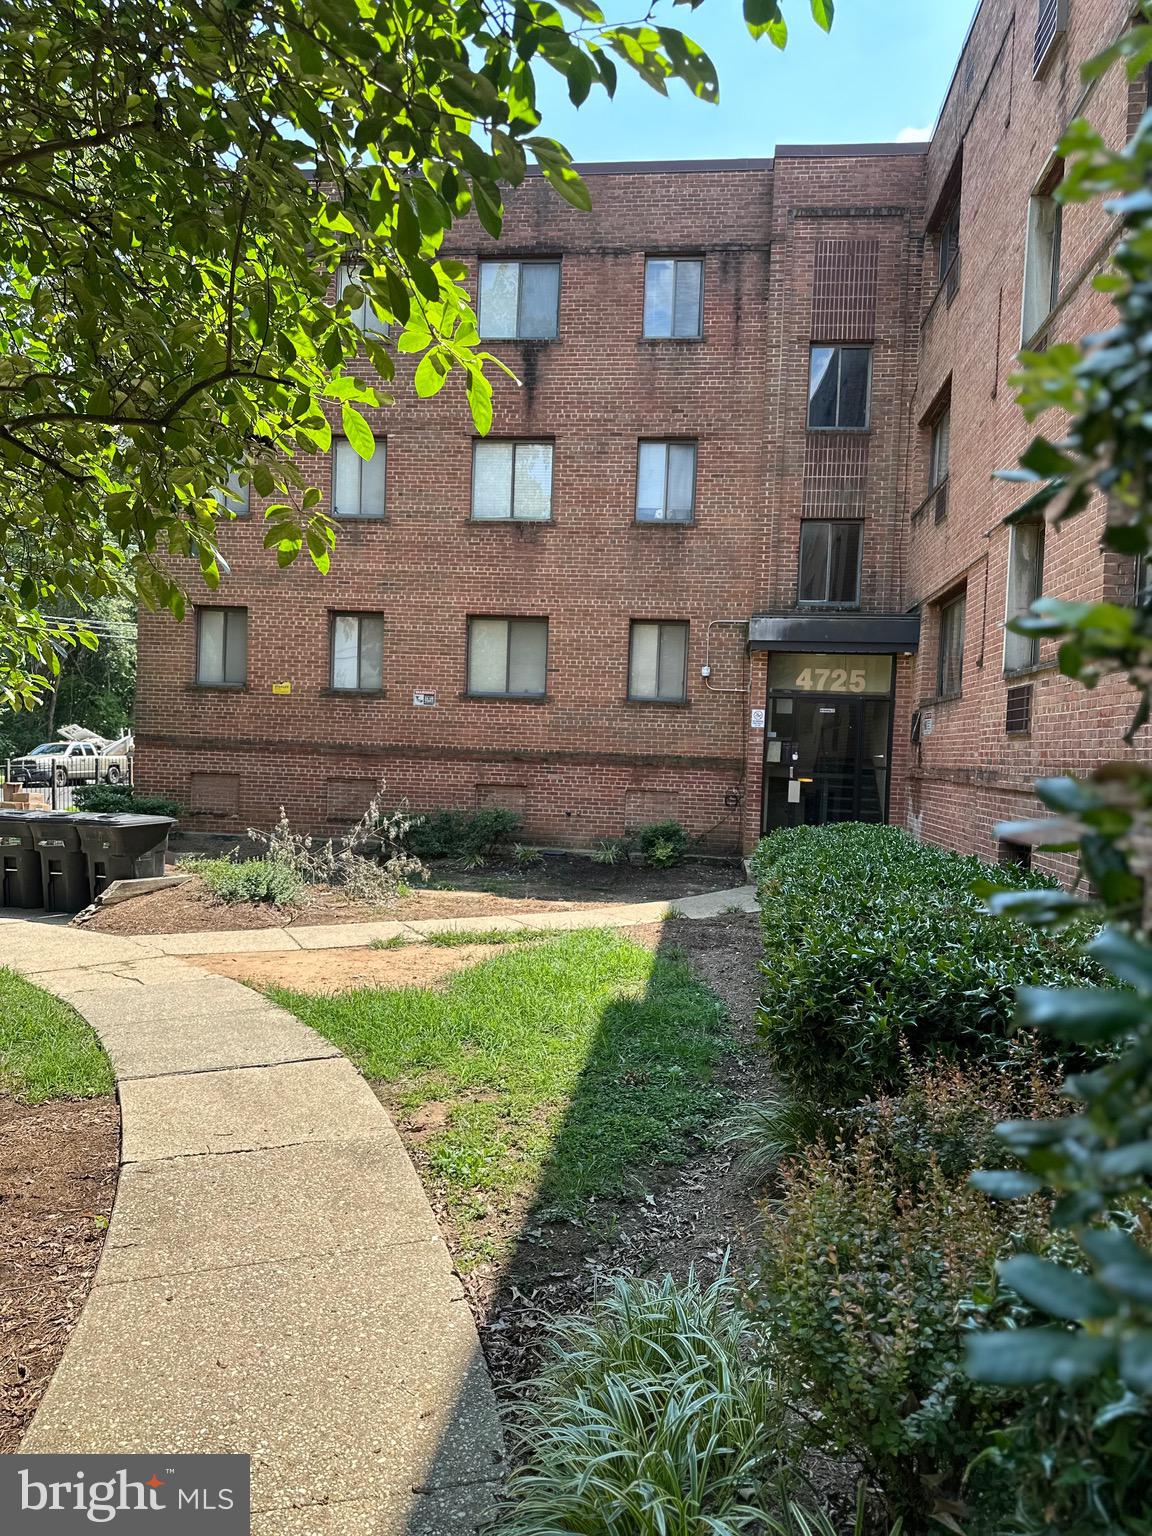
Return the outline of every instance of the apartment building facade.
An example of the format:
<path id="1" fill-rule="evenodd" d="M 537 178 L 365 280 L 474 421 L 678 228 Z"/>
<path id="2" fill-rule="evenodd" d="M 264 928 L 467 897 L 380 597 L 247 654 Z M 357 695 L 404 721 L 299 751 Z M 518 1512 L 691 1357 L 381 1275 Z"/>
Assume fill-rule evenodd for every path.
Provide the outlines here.
<path id="1" fill-rule="evenodd" d="M 1078 597 L 1127 578 L 1098 552 L 1099 524 L 1023 538 L 1000 528 L 1012 497 L 989 478 L 1027 439 L 1008 386 L 1022 305 L 1041 336 L 1079 334 L 1105 317 L 1086 280 L 1107 254 L 1108 221 L 1079 210 L 1054 220 L 1052 145 L 1078 105 L 1078 63 L 1124 24 L 1123 4 L 1056 6 L 1053 36 L 1037 69 L 1031 56 L 1046 9 L 1027 0 L 983 0 L 931 145 L 784 146 L 769 160 L 586 166 L 594 211 L 577 214 L 532 176 L 512 196 L 499 246 L 470 224 L 455 232 L 450 253 L 469 264 L 482 332 L 519 380 L 496 379 L 493 432 L 481 441 L 458 392 L 417 401 L 408 359 L 399 358 L 395 406 L 369 413 L 379 448 L 365 464 L 339 439 L 309 466 L 341 526 L 331 573 L 277 568 L 262 549 L 261 500 L 242 486 L 221 540 L 231 573 L 184 623 L 143 615 L 137 728 L 138 778 L 188 805 L 190 825 L 217 831 L 270 823 L 283 803 L 295 822 L 330 831 L 358 815 L 379 783 L 415 808 L 503 806 L 520 812 L 529 839 L 582 846 L 673 816 L 709 849 L 748 849 L 763 830 L 804 820 L 891 819 L 948 845 L 992 852 L 992 821 L 1023 806 L 1037 772 L 1089 765 L 1118 742 L 1122 693 L 1085 697 L 1057 678 L 1045 653 L 1025 655 L 1000 627 L 1035 586 Z M 1120 143 L 1135 103 L 1119 78 L 1104 81 L 1089 104 Z M 1027 730 L 1004 730 L 1004 718 L 1023 688 L 1030 689 Z"/>

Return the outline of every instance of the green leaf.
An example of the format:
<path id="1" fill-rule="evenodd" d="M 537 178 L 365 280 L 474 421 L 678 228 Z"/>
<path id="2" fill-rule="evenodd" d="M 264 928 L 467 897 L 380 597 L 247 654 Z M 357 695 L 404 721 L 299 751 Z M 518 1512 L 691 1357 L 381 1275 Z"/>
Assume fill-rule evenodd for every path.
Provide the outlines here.
<path id="1" fill-rule="evenodd" d="M 825 32 L 830 31 L 833 22 L 834 10 L 834 0 L 811 0 L 811 7 L 813 19 Z"/>
<path id="2" fill-rule="evenodd" d="M 1051 1327 L 1006 1330 L 999 1333 L 973 1333 L 966 1342 L 966 1370 L 975 1381 L 1012 1386 L 1030 1385 L 1049 1380 L 1064 1386 L 1072 1386 L 1100 1374 L 1115 1359 L 1115 1347 L 1110 1339 Z"/>
<path id="3" fill-rule="evenodd" d="M 1138 997 L 1106 988 L 1059 989 L 1024 986 L 1018 992 L 1018 1021 L 1023 1027 L 1086 1043 L 1105 1041 L 1131 1033 L 1149 1018 L 1149 1005 Z"/>
<path id="4" fill-rule="evenodd" d="M 971 1184 L 992 1198 L 1000 1200 L 1012 1200 L 1028 1196 L 1043 1188 L 1042 1181 L 1033 1175 L 1011 1170 L 977 1170 L 970 1175 Z"/>
<path id="5" fill-rule="evenodd" d="M 1134 1391 L 1144 1394 L 1152 1393 L 1152 1332 L 1139 1332 L 1128 1336 L 1122 1341 L 1120 1349 L 1119 1371 L 1124 1384 Z"/>
<path id="6" fill-rule="evenodd" d="M 375 441 L 370 427 L 362 415 L 348 402 L 343 402 L 341 409 L 341 416 L 343 432 L 349 443 L 360 458 L 367 461 L 373 457 L 375 449 Z"/>
<path id="7" fill-rule="evenodd" d="M 1081 1321 L 1111 1317 L 1117 1310 L 1115 1301 L 1090 1276 L 1033 1255 L 1022 1254 L 1003 1261 L 998 1267 L 1002 1281 L 1013 1289 L 1030 1305 L 1050 1315 L 1071 1321 Z"/>

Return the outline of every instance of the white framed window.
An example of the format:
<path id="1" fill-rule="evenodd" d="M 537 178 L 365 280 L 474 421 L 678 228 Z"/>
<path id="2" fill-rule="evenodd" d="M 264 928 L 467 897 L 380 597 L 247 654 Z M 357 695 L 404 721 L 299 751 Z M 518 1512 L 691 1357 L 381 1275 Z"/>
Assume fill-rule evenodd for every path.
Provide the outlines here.
<path id="1" fill-rule="evenodd" d="M 687 697 L 687 665 L 689 624 L 683 621 L 666 621 L 654 622 L 633 620 L 630 627 L 629 677 L 628 696 L 631 700 L 650 702 L 683 703 Z"/>
<path id="2" fill-rule="evenodd" d="M 481 336 L 486 339 L 554 339 L 558 333 L 558 314 L 560 279 L 560 261 L 502 261 L 489 260 L 480 262 L 478 323 Z"/>
<path id="3" fill-rule="evenodd" d="M 939 698 L 955 697 L 961 695 L 962 687 L 966 608 L 966 593 L 961 593 L 940 607 L 938 636 L 936 693 Z"/>
<path id="4" fill-rule="evenodd" d="M 539 618 L 473 617 L 468 620 L 468 694 L 495 697 L 543 697 L 546 693 L 548 638 L 548 620 Z"/>
<path id="5" fill-rule="evenodd" d="M 553 447 L 551 442 L 487 439 L 473 444 L 472 506 L 471 515 L 475 521 L 548 521 L 552 513 L 552 481 Z"/>
<path id="6" fill-rule="evenodd" d="M 344 519 L 383 519 L 386 508 L 386 480 L 387 440 L 382 437 L 376 439 L 374 454 L 370 460 L 363 460 L 345 438 L 336 438 L 333 442 L 332 498 L 332 516 Z"/>
<path id="7" fill-rule="evenodd" d="M 1005 615 L 1006 623 L 1028 614 L 1032 604 L 1042 595 L 1045 536 L 1045 524 L 1041 521 L 1015 524 L 1011 526 Z M 1003 669 L 1008 673 L 1026 669 L 1035 665 L 1039 655 L 1039 637 L 1021 635 L 1005 629 Z"/>
<path id="8" fill-rule="evenodd" d="M 862 530 L 861 522 L 805 519 L 801 521 L 798 596 L 799 604 L 855 606 L 859 601 Z"/>
<path id="9" fill-rule="evenodd" d="M 245 607 L 199 607 L 197 611 L 197 682 L 203 685 L 221 687 L 242 687 L 247 681 L 248 611 Z"/>
<path id="10" fill-rule="evenodd" d="M 337 300 L 342 301 L 345 297 L 346 290 L 351 285 L 359 289 L 363 296 L 351 311 L 351 318 L 362 333 L 386 336 L 390 333 L 390 325 L 378 316 L 365 289 L 361 286 L 358 272 L 342 263 L 337 269 L 336 284 Z"/>
<path id="11" fill-rule="evenodd" d="M 807 423 L 810 430 L 865 430 L 869 427 L 872 350 L 871 346 L 841 346 L 813 345 L 810 354 L 809 402 Z"/>
<path id="12" fill-rule="evenodd" d="M 694 520 L 696 479 L 697 445 L 694 441 L 648 440 L 639 442 L 635 517 L 637 521 L 690 523 Z"/>
<path id="13" fill-rule="evenodd" d="M 1021 345 L 1026 344 L 1046 321 L 1058 303 L 1061 277 L 1062 206 L 1053 196 L 1064 175 L 1064 161 L 1057 160 L 1052 163 L 1029 200 L 1026 233 L 1021 325 Z"/>
<path id="14" fill-rule="evenodd" d="M 383 687 L 383 645 L 384 621 L 380 615 L 339 613 L 333 615 L 331 637 L 331 687 L 338 691 L 379 692 Z"/>
<path id="15" fill-rule="evenodd" d="M 691 339 L 702 336 L 703 259 L 652 257 L 645 260 L 644 337 Z"/>
<path id="16" fill-rule="evenodd" d="M 217 494 L 216 499 L 222 510 L 237 518 L 247 517 L 250 512 L 250 503 L 251 487 L 240 469 L 234 468 L 229 473 L 222 489 L 222 494 Z"/>

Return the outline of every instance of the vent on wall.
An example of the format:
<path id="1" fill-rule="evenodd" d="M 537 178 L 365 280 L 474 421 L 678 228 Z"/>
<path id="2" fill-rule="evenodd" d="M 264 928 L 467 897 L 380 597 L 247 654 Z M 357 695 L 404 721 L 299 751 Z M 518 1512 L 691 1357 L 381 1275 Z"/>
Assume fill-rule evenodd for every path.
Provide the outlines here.
<path id="1" fill-rule="evenodd" d="M 1031 727 L 1031 718 L 1033 685 L 1029 683 L 1008 689 L 1006 697 L 1005 733 L 1010 734 L 1027 734 Z"/>
<path id="2" fill-rule="evenodd" d="M 1033 73 L 1034 78 L 1041 73 L 1057 45 L 1067 32 L 1069 0 L 1038 0 L 1038 15 L 1034 47 Z"/>

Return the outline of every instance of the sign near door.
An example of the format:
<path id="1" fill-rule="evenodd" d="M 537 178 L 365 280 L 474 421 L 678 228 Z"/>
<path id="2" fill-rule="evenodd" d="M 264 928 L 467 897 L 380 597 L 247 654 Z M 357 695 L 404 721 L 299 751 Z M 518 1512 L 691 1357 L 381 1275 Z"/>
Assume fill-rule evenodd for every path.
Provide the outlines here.
<path id="1" fill-rule="evenodd" d="M 891 687 L 892 659 L 891 655 L 846 655 L 819 653 L 775 654 L 770 657 L 769 684 L 770 690 L 857 695 L 888 695 Z"/>

